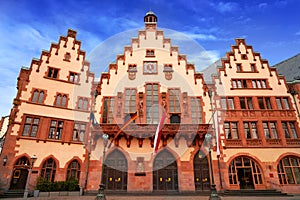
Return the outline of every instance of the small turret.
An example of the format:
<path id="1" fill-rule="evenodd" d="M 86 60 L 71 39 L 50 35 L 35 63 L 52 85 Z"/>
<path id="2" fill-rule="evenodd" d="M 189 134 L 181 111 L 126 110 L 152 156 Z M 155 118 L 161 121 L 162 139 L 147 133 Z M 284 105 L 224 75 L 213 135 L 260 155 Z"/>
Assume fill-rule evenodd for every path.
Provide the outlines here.
<path id="1" fill-rule="evenodd" d="M 157 21 L 157 17 L 154 12 L 150 11 L 148 12 L 147 12 L 144 18 L 144 21 L 146 29 L 148 28 L 152 28 L 156 29 Z"/>

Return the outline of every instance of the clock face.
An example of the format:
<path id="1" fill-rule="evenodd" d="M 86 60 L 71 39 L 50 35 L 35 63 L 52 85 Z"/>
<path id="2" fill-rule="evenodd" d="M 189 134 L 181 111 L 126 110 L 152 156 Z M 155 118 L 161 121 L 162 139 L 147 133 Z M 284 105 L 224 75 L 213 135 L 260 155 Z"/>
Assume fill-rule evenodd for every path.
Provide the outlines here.
<path id="1" fill-rule="evenodd" d="M 144 74 L 157 74 L 157 62 L 144 62 Z"/>

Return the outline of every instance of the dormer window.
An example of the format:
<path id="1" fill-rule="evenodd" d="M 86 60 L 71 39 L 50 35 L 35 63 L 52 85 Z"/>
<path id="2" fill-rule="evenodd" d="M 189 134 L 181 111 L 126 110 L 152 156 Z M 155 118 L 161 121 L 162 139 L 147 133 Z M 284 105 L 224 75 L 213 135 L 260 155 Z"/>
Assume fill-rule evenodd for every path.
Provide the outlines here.
<path id="1" fill-rule="evenodd" d="M 146 51 L 146 57 L 155 57 L 155 52 L 152 48 L 151 50 L 149 49 L 147 50 Z"/>

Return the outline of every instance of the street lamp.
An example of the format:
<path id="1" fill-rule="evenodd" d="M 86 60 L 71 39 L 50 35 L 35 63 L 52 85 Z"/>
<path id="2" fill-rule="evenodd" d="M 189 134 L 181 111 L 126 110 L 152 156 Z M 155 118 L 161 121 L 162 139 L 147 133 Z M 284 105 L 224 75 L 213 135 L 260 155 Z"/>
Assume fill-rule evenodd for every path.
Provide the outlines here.
<path id="1" fill-rule="evenodd" d="M 103 134 L 102 137 L 104 145 L 103 151 L 102 164 L 101 183 L 100 181 L 100 183 L 98 193 L 96 197 L 96 200 L 106 200 L 106 199 L 104 192 L 105 186 L 103 183 L 104 173 L 104 165 L 106 149 L 107 144 L 109 136 L 107 134 Z"/>
<path id="2" fill-rule="evenodd" d="M 29 172 L 27 178 L 25 189 L 23 198 L 26 199 L 27 199 L 29 190 L 29 187 L 30 177 L 32 173 L 32 169 L 34 165 L 34 163 L 37 159 L 37 157 L 38 156 L 34 155 L 32 157 L 31 155 L 29 166 Z"/>
<path id="3" fill-rule="evenodd" d="M 206 134 L 205 136 L 205 140 L 206 144 L 208 147 L 209 152 L 209 156 L 210 162 L 209 161 L 210 166 L 211 180 L 211 190 L 209 200 L 220 200 L 220 198 L 217 193 L 216 188 L 215 182 L 214 181 L 214 177 L 212 161 L 211 148 L 212 135 L 210 134 Z"/>

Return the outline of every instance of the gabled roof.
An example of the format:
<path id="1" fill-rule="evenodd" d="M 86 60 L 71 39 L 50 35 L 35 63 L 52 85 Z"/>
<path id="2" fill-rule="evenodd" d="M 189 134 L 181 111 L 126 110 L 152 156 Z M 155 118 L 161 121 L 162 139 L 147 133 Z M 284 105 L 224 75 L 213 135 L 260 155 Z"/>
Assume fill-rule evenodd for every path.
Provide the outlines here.
<path id="1" fill-rule="evenodd" d="M 277 68 L 278 75 L 279 74 L 284 75 L 286 79 L 287 82 L 291 82 L 296 80 L 300 80 L 300 53 L 296 55 L 275 65 L 271 67 L 273 67 Z"/>

